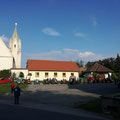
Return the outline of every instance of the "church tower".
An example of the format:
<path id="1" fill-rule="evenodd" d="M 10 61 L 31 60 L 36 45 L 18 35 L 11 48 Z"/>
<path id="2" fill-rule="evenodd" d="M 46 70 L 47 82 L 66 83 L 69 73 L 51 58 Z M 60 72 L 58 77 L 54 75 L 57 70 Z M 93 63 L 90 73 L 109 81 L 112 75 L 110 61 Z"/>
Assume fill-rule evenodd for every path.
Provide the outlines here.
<path id="1" fill-rule="evenodd" d="M 12 36 L 9 41 L 9 47 L 11 54 L 12 52 L 13 60 L 13 68 L 20 68 L 21 66 L 21 41 L 18 34 L 17 29 L 17 23 L 15 23 L 15 27 L 14 32 Z"/>

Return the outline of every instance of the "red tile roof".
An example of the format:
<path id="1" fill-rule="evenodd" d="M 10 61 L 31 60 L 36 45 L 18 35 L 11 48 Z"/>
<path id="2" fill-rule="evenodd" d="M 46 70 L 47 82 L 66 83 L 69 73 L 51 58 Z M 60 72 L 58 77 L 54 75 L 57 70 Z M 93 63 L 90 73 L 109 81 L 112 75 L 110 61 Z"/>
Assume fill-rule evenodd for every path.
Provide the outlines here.
<path id="1" fill-rule="evenodd" d="M 97 63 L 87 69 L 85 72 L 114 72 L 112 70 L 108 68 Z"/>
<path id="2" fill-rule="evenodd" d="M 28 70 L 31 70 L 36 71 L 34 70 L 39 71 L 72 71 L 79 72 L 79 69 L 76 63 L 75 62 L 63 61 L 56 61 L 42 60 L 28 60 L 27 62 L 27 66 Z"/>

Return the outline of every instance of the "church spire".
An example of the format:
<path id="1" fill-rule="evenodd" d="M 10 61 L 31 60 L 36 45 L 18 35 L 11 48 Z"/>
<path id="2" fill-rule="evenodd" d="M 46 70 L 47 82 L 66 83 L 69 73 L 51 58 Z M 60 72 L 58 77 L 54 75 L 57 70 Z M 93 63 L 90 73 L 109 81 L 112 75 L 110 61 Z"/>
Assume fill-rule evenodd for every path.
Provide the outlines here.
<path id="1" fill-rule="evenodd" d="M 14 65 L 16 68 L 20 68 L 21 64 L 21 41 L 18 35 L 17 28 L 17 23 L 15 23 L 15 27 L 14 32 L 12 36 L 9 41 L 9 48 L 13 56 Z"/>
<path id="2" fill-rule="evenodd" d="M 12 37 L 14 38 L 18 38 L 19 40 L 19 36 L 17 30 L 17 23 L 15 23 L 15 27 L 14 32 Z"/>

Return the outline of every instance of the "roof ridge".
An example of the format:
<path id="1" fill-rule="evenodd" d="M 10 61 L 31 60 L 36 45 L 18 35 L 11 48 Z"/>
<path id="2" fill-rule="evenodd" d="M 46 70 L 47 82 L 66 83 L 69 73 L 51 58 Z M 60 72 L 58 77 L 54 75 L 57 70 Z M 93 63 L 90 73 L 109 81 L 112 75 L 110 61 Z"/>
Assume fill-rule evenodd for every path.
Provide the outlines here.
<path id="1" fill-rule="evenodd" d="M 74 61 L 66 61 L 54 60 L 39 60 L 31 59 L 26 60 L 28 61 L 32 60 L 33 61 L 49 61 L 62 62 L 70 62 L 77 63 Z"/>
<path id="2" fill-rule="evenodd" d="M 79 69 L 76 63 L 75 62 L 67 61 L 55 61 L 51 60 L 53 61 L 49 60 L 28 60 L 28 65 L 27 63 L 28 67 L 28 70 L 40 70 L 45 71 L 43 70 L 52 71 L 79 71 Z"/>
<path id="3" fill-rule="evenodd" d="M 101 65 L 97 63 L 96 64 L 98 65 L 96 69 L 96 71 L 99 70 L 99 69 Z"/>

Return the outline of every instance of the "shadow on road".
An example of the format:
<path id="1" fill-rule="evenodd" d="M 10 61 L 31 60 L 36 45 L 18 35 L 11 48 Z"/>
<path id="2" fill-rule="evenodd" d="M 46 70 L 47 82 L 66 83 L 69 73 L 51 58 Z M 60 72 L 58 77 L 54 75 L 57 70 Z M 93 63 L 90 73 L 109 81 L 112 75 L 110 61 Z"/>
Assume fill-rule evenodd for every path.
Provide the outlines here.
<path id="1" fill-rule="evenodd" d="M 78 89 L 78 90 L 86 92 L 91 93 L 102 95 L 109 95 L 113 94 L 120 93 L 120 88 L 119 88 L 113 83 L 88 83 L 90 84 L 86 83 L 82 83 L 84 84 L 68 85 L 69 90 L 70 89 Z"/>

